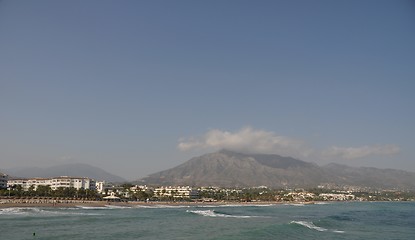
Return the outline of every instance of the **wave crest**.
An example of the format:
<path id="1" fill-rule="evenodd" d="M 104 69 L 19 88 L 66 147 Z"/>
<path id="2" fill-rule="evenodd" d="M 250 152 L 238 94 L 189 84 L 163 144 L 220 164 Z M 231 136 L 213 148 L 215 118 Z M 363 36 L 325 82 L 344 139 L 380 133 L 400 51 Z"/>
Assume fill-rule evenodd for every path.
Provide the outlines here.
<path id="1" fill-rule="evenodd" d="M 247 216 L 235 215 L 231 215 L 220 213 L 218 213 L 213 210 L 189 210 L 185 211 L 188 212 L 199 215 L 203 216 L 212 217 L 216 217 L 233 218 L 251 218 L 256 216 Z"/>
<path id="2" fill-rule="evenodd" d="M 345 233 L 345 231 L 339 230 L 331 230 L 324 228 L 316 226 L 313 222 L 301 221 L 291 221 L 290 225 L 291 224 L 295 224 L 300 225 L 307 228 L 321 232 L 324 232 L 329 231 L 335 233 Z"/>
<path id="3" fill-rule="evenodd" d="M 316 226 L 313 222 L 301 221 L 291 221 L 291 224 L 295 224 L 303 226 L 310 229 L 316 230 L 322 232 L 327 231 L 329 230 L 321 227 Z"/>

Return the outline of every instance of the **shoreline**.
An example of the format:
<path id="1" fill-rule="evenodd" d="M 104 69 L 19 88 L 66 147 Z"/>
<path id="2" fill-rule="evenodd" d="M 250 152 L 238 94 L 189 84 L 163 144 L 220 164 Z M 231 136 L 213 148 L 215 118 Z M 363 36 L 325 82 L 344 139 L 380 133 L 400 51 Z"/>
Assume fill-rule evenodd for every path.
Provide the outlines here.
<path id="1" fill-rule="evenodd" d="M 77 207 L 81 208 L 84 207 L 105 207 L 109 206 L 128 207 L 135 208 L 133 207 L 140 206 L 148 207 L 155 206 L 195 206 L 193 207 L 202 206 L 249 206 L 272 205 L 314 205 L 335 203 L 346 202 L 360 202 L 358 201 L 323 201 L 301 202 L 283 202 L 269 201 L 247 202 L 234 202 L 230 201 L 208 202 L 183 202 L 163 201 L 141 202 L 121 202 L 99 201 L 93 201 L 71 200 L 63 202 L 59 202 L 55 203 L 51 202 L 21 202 L 15 201 L 3 202 L 0 198 L 0 209 L 9 208 L 34 208 L 38 207 L 51 208 L 72 208 Z M 401 201 L 383 201 L 386 202 L 403 202 Z M 372 201 L 375 202 L 384 202 L 382 201 Z"/>
<path id="2" fill-rule="evenodd" d="M 271 201 L 245 202 L 231 202 L 227 201 L 213 202 L 175 202 L 165 201 L 143 202 L 111 202 L 107 201 L 71 200 L 63 200 L 59 202 L 33 202 L 9 201 L 5 202 L 0 199 L 0 209 L 4 208 L 27 207 L 41 207 L 54 208 L 77 207 L 96 207 L 117 206 L 124 207 L 147 206 L 158 206 L 156 205 L 164 206 L 162 205 L 171 206 L 196 206 L 201 205 L 205 206 L 209 205 L 213 206 L 228 205 L 244 205 L 248 206 L 261 205 L 268 205 L 291 204 L 314 204 L 314 202 L 300 202 L 296 203 L 282 202 Z"/>

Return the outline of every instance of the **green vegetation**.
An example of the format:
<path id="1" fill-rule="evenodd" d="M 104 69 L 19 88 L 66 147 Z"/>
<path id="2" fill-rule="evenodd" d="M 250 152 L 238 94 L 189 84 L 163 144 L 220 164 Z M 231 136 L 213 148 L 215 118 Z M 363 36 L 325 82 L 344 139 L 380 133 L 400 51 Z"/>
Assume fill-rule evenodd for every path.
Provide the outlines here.
<path id="1" fill-rule="evenodd" d="M 242 202 L 261 201 L 297 202 L 326 201 L 346 201 L 350 200 L 359 201 L 415 201 L 415 192 L 411 191 L 386 191 L 388 190 L 380 191 L 348 191 L 332 189 L 312 188 L 314 189 L 279 189 L 257 188 L 231 189 L 211 188 L 201 188 L 199 191 L 200 199 L 210 199 L 216 201 L 238 201 Z"/>
<path id="2" fill-rule="evenodd" d="M 78 198 L 89 199 L 99 199 L 102 197 L 94 190 L 85 189 L 65 188 L 61 187 L 56 189 L 57 190 L 52 190 L 50 186 L 38 186 L 35 191 L 34 186 L 29 187 L 28 191 L 24 191 L 20 185 L 19 185 L 14 188 L 0 190 L 0 196 L 21 197 L 48 197 L 57 198 L 55 197 L 64 198 L 75 198 L 80 199 Z"/>
<path id="3" fill-rule="evenodd" d="M 128 183 L 105 189 L 105 193 L 101 194 L 94 190 L 85 189 L 65 188 L 61 187 L 53 191 L 50 186 L 38 186 L 35 190 L 34 186 L 29 187 L 26 191 L 19 185 L 13 188 L 5 189 L 0 189 L 0 196 L 15 198 L 30 198 L 34 197 L 47 198 L 67 198 L 78 199 L 101 200 L 103 196 L 109 195 L 111 193 L 125 201 L 173 201 L 177 202 L 190 201 L 207 201 L 254 202 L 258 201 L 297 202 L 328 201 L 415 201 L 415 191 L 383 190 L 350 190 L 323 188 L 301 189 L 272 189 L 264 187 L 252 188 L 225 188 L 211 187 L 199 188 L 196 197 L 183 196 L 175 190 L 168 194 L 163 190 L 163 196 L 156 196 L 152 188 L 141 188 Z"/>

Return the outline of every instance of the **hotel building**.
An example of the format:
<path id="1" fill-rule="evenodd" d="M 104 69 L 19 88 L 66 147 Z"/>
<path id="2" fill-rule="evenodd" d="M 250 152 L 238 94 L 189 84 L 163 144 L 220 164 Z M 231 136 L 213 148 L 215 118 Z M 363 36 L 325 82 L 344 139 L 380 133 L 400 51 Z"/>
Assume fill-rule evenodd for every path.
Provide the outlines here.
<path id="1" fill-rule="evenodd" d="M 67 188 L 74 188 L 78 190 L 82 188 L 85 189 L 96 190 L 96 184 L 95 180 L 89 178 L 83 177 L 77 177 L 59 176 L 61 177 L 46 178 L 42 178 L 20 179 L 9 179 L 6 186 L 21 186 L 23 190 L 27 191 L 32 185 L 35 191 L 38 186 L 50 186 L 52 190 L 56 190 L 60 187 Z"/>

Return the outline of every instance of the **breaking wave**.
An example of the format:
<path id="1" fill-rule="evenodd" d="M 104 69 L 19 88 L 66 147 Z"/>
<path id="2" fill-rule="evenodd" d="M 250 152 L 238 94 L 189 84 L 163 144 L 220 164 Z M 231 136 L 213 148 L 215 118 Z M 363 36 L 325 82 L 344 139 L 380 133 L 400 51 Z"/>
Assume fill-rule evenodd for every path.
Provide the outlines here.
<path id="1" fill-rule="evenodd" d="M 95 210 L 108 209 L 107 207 L 103 206 L 99 207 L 87 206 L 75 206 L 80 209 L 91 210 Z"/>
<path id="2" fill-rule="evenodd" d="M 157 209 L 174 208 L 189 208 L 192 206 L 184 205 L 169 205 L 159 204 L 155 204 L 153 205 L 137 205 L 133 208 L 140 208 Z"/>
<path id="3" fill-rule="evenodd" d="M 0 209 L 0 215 L 6 215 L 35 216 L 53 216 L 74 215 L 100 215 L 98 214 L 77 212 L 67 211 L 72 209 L 74 208 L 60 208 L 58 209 L 62 211 L 56 211 L 49 209 L 42 209 L 34 207 L 15 207 L 11 208 L 6 208 Z"/>
<path id="4" fill-rule="evenodd" d="M 133 207 L 122 206 L 110 205 L 107 205 L 103 206 L 75 206 L 80 209 L 91 210 L 98 210 L 115 209 L 128 209 Z"/>
<path id="5" fill-rule="evenodd" d="M 301 221 L 291 221 L 291 224 L 296 224 L 306 227 L 310 229 L 316 230 L 321 232 L 326 231 L 327 231 L 329 230 L 321 227 L 316 226 L 313 222 Z"/>
<path id="6" fill-rule="evenodd" d="M 288 204 L 283 204 L 286 206 L 293 206 L 302 207 L 306 205 L 302 203 L 301 203 L 292 203 Z"/>
<path id="7" fill-rule="evenodd" d="M 4 208 L 0 209 L 0 215 L 28 215 L 31 213 L 38 213 L 42 211 L 42 210 L 38 208 L 34 208 L 26 207 L 28 208 L 20 207 L 14 207 L 10 208 Z"/>
<path id="8" fill-rule="evenodd" d="M 234 207 L 268 207 L 277 206 L 277 204 L 223 204 L 219 205 L 213 204 L 212 205 L 208 204 L 206 205 L 198 205 L 194 207 L 205 208 L 217 208 Z"/>
<path id="9" fill-rule="evenodd" d="M 219 213 L 213 210 L 188 210 L 185 212 L 187 212 L 203 216 L 210 217 L 215 217 L 232 218 L 249 218 L 258 217 L 256 216 L 250 216 L 236 215 L 232 215 L 221 213 Z"/>
<path id="10" fill-rule="evenodd" d="M 324 228 L 316 226 L 313 222 L 301 221 L 291 221 L 290 224 L 296 224 L 305 227 L 309 229 L 315 230 L 320 232 L 324 232 L 328 231 L 336 233 L 344 233 L 344 231 L 336 230 L 331 230 Z"/>
<path id="11" fill-rule="evenodd" d="M 105 205 L 106 208 L 111 209 L 129 209 L 133 207 L 125 206 L 111 205 Z"/>

